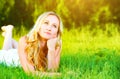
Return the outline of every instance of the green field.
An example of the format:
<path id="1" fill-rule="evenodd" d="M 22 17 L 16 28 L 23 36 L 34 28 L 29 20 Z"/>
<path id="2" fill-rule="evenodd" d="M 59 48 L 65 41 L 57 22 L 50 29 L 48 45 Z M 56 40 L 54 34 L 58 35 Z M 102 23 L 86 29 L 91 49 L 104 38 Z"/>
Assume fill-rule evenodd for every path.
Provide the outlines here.
<path id="1" fill-rule="evenodd" d="M 86 28 L 82 28 L 76 29 L 74 28 L 68 31 L 67 29 L 64 29 L 62 40 L 63 44 L 62 45 L 62 49 L 61 56 L 60 67 L 58 71 L 61 73 L 61 76 L 36 76 L 28 75 L 19 67 L 8 67 L 3 64 L 0 64 L 0 79 L 34 79 L 32 78 L 37 79 L 41 78 L 44 79 L 120 79 L 119 74 L 120 76 L 120 39 L 119 41 L 120 37 L 119 31 L 115 28 L 115 25 L 111 24 L 106 24 L 106 30 L 103 30 L 99 28 L 94 29 L 90 30 L 89 26 Z M 16 35 L 16 31 L 14 28 L 14 34 L 13 36 L 17 41 L 20 37 L 21 36 L 28 32 L 27 31 L 23 29 L 17 34 Z M 0 48 L 2 48 L 3 38 L 4 37 L 0 36 Z M 21 32 L 22 34 L 19 33 Z"/>

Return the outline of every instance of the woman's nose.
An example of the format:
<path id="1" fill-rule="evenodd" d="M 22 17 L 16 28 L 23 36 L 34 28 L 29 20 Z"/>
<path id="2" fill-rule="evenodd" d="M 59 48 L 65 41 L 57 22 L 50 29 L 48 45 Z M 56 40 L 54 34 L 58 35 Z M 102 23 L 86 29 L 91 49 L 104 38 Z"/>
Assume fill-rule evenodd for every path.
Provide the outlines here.
<path id="1" fill-rule="evenodd" d="M 47 30 L 51 31 L 49 30 L 51 30 L 51 26 L 49 26 L 51 25 L 47 26 Z"/>

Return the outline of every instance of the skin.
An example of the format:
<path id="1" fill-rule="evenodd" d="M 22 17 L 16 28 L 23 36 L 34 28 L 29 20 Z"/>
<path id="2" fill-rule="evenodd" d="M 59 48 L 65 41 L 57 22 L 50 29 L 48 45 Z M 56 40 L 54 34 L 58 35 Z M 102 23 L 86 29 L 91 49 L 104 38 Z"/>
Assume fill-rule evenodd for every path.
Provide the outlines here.
<path id="1" fill-rule="evenodd" d="M 45 44 L 47 44 L 48 50 L 48 56 L 47 54 L 48 62 L 48 70 L 54 71 L 57 70 L 58 66 L 59 68 L 60 55 L 61 45 L 56 47 L 57 40 L 58 40 L 57 36 L 58 30 L 60 23 L 58 18 L 54 15 L 48 15 L 43 21 L 43 22 L 40 29 L 39 30 L 38 34 L 40 35 L 41 46 L 43 46 L 44 48 Z M 26 37 L 22 37 L 19 41 L 18 47 L 18 51 L 21 64 L 25 72 L 33 72 L 35 71 L 33 65 L 28 62 L 27 57 L 25 50 L 26 45 L 27 45 L 26 41 Z"/>

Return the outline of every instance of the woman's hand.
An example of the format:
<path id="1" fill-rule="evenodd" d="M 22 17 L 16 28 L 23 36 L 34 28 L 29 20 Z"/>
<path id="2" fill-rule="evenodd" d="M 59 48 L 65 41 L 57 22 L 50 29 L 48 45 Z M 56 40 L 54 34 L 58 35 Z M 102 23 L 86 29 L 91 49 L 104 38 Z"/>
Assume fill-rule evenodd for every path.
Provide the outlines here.
<path id="1" fill-rule="evenodd" d="M 58 38 L 52 38 L 54 39 L 49 39 L 47 42 L 48 51 L 49 50 L 55 50 L 56 47 L 58 42 Z"/>

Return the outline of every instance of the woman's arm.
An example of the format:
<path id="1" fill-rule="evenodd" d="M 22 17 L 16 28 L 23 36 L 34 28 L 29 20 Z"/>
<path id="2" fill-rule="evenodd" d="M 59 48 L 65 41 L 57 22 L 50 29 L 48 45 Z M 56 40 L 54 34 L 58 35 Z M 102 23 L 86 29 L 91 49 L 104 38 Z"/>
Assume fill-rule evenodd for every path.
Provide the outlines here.
<path id="1" fill-rule="evenodd" d="M 21 64 L 23 69 L 24 69 L 24 71 L 28 73 L 29 72 L 33 72 L 34 70 L 34 69 L 33 65 L 28 62 L 26 53 L 25 52 L 26 43 L 26 39 L 25 36 L 21 38 L 20 39 L 18 45 L 18 50 L 20 61 Z"/>
<path id="2" fill-rule="evenodd" d="M 60 58 L 61 47 L 61 43 L 60 41 L 59 46 L 56 47 L 57 39 L 53 39 L 49 40 L 47 45 L 48 47 L 48 70 L 55 71 L 59 68 Z"/>

